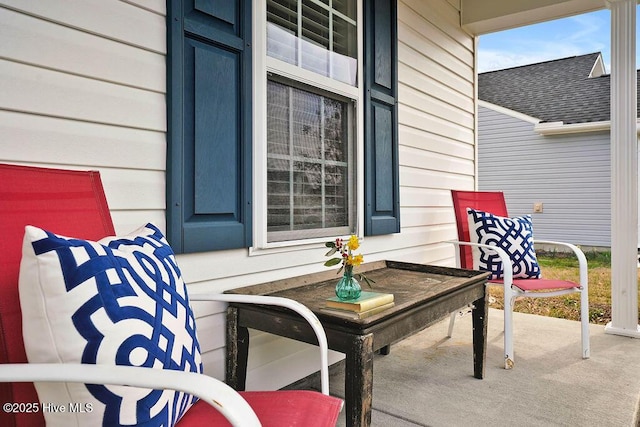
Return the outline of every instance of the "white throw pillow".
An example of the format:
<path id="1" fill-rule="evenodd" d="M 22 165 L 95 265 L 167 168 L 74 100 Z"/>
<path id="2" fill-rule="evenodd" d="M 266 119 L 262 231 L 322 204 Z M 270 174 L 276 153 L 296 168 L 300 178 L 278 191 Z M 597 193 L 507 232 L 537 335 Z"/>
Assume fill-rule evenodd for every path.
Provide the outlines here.
<path id="1" fill-rule="evenodd" d="M 541 273 L 534 248 L 533 239 L 533 227 L 530 215 L 512 218 L 508 218 L 473 209 L 467 208 L 470 238 L 471 242 L 496 246 L 506 251 L 510 258 L 513 270 L 513 278 L 539 278 Z M 501 279 L 504 273 L 502 262 L 496 252 L 484 248 L 472 247 L 474 269 L 491 272 L 490 280 Z"/>
<path id="2" fill-rule="evenodd" d="M 33 363 L 75 363 L 142 366 L 150 368 L 202 372 L 200 349 L 197 341 L 194 316 L 174 253 L 159 229 L 150 223 L 129 235 L 118 237 L 108 237 L 96 242 L 60 236 L 33 226 L 26 226 L 19 282 L 20 300 L 23 318 L 23 337 L 28 360 Z M 173 426 L 196 400 L 193 396 L 171 390 L 155 390 L 118 386 L 42 382 L 35 385 L 40 401 L 65 408 L 65 412 L 43 412 L 48 426 L 91 425 L 124 425 Z"/>

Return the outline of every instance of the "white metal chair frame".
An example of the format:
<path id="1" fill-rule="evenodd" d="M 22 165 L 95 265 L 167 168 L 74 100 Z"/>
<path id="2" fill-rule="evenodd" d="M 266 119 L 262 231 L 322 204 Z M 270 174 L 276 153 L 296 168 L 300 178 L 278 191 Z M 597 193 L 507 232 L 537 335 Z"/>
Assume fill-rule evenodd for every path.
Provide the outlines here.
<path id="1" fill-rule="evenodd" d="M 172 389 L 195 395 L 217 409 L 233 426 L 244 427 L 255 427 L 261 424 L 252 408 L 235 390 L 215 378 L 195 373 L 139 367 L 78 364 L 55 364 L 16 363 L 12 364 L 0 364 L 0 382 L 68 382 L 121 385 L 159 389 Z M 321 390 L 324 395 L 329 395 L 328 358 L 328 347 L 326 335 L 318 318 L 308 308 L 294 300 L 278 297 L 246 295 L 214 294 L 195 293 L 189 296 L 191 301 L 217 301 L 281 306 L 297 312 L 310 324 L 316 334 L 321 355 Z"/>
<path id="2" fill-rule="evenodd" d="M 581 339 L 582 347 L 582 358 L 587 360 L 590 356 L 589 321 L 588 296 L 588 271 L 586 258 L 581 249 L 572 244 L 561 242 L 536 240 L 534 243 L 568 247 L 575 255 L 579 263 L 579 286 L 570 288 L 552 291 L 524 291 L 513 284 L 513 271 L 509 255 L 501 248 L 490 245 L 458 241 L 448 241 L 458 247 L 462 245 L 480 247 L 494 251 L 501 259 L 504 269 L 503 281 L 504 295 L 504 369 L 513 369 L 515 361 L 513 346 L 513 310 L 516 298 L 521 297 L 551 297 L 580 292 Z M 452 336 L 454 323 L 458 312 L 453 312 L 450 317 L 448 336 Z M 460 267 L 460 251 L 456 249 L 456 265 Z M 487 282 L 488 286 L 498 284 Z"/>

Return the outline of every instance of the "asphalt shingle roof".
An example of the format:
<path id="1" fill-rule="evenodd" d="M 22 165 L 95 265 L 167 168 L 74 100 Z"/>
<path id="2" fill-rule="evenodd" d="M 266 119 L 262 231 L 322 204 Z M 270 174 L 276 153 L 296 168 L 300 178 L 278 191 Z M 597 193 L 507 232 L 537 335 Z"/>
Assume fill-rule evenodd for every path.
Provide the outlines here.
<path id="1" fill-rule="evenodd" d="M 566 124 L 596 122 L 610 120 L 610 75 L 589 78 L 590 73 L 600 53 L 587 54 L 479 74 L 478 96 L 481 100 L 513 110 L 539 119 L 543 122 L 556 122 L 561 121 Z"/>

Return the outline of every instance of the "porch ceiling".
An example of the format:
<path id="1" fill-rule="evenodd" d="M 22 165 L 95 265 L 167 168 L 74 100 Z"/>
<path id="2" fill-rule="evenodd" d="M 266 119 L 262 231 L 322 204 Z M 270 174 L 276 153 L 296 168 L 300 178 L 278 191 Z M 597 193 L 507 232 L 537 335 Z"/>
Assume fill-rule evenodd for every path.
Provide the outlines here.
<path id="1" fill-rule="evenodd" d="M 512 0 L 508 1 L 502 0 L 459 0 L 461 4 L 461 21 L 463 28 L 473 35 L 479 35 L 532 24 L 541 22 L 594 11 L 606 8 L 606 0 Z"/>

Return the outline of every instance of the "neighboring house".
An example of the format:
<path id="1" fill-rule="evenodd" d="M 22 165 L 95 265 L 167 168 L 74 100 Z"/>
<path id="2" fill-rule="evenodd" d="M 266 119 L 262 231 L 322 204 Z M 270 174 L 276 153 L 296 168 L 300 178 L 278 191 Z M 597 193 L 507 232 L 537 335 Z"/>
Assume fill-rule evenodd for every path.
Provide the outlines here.
<path id="1" fill-rule="evenodd" d="M 511 215 L 532 214 L 535 234 L 539 239 L 565 241 L 588 246 L 611 247 L 611 177 L 610 116 L 610 76 L 606 74 L 601 55 L 597 53 L 583 55 L 479 74 L 478 149 L 478 184 L 480 190 L 504 190 L 509 210 Z"/>
<path id="2" fill-rule="evenodd" d="M 469 0 L 372 0 L 368 1 L 236 0 L 215 1 L 183 0 L 0 0 L 0 162 L 100 171 L 117 233 L 126 233 L 149 221 L 159 224 L 178 253 L 178 261 L 189 289 L 219 291 L 324 270 L 324 240 L 354 232 L 364 238 L 361 248 L 366 261 L 391 259 L 454 266 L 454 248 L 446 241 L 456 237 L 449 189 L 474 189 L 476 178 L 476 34 L 603 8 L 604 2 L 568 0 L 503 6 L 509 2 Z M 278 388 L 315 371 L 316 351 L 310 346 L 252 332 L 247 388 Z M 206 372 L 220 379 L 224 376 L 225 304 L 212 303 L 195 306 Z"/>

